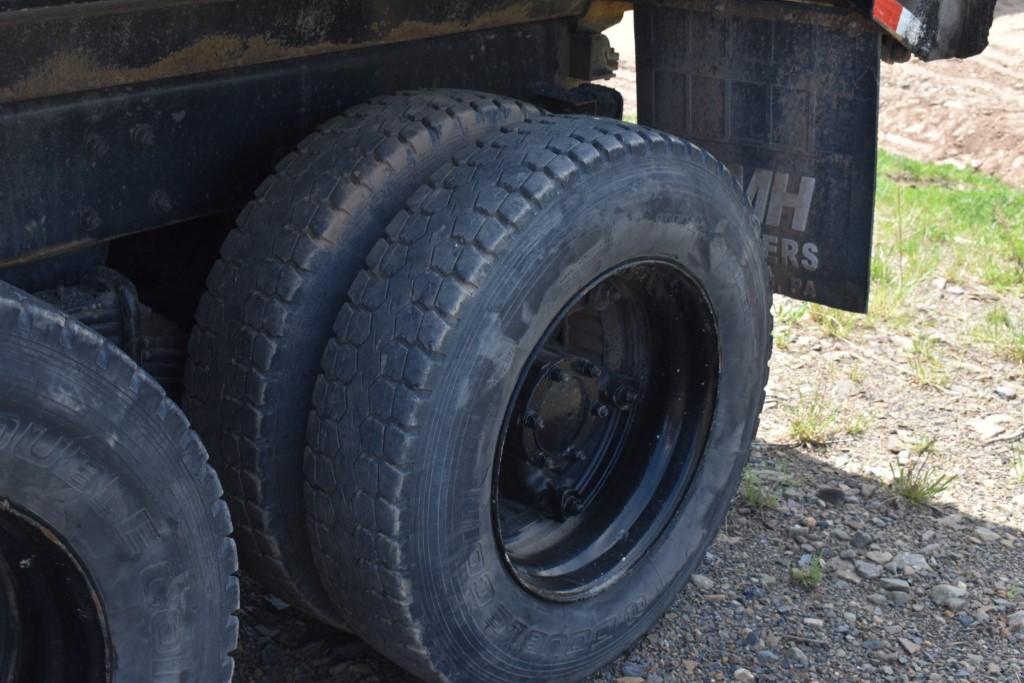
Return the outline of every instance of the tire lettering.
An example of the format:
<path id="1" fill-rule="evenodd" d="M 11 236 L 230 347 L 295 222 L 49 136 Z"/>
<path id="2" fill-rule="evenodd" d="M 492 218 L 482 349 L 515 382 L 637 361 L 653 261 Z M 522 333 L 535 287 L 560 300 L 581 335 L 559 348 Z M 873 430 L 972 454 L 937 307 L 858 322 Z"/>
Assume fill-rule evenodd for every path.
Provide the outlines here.
<path id="1" fill-rule="evenodd" d="M 69 488 L 83 495 L 87 504 L 100 515 L 112 520 L 121 545 L 135 554 L 141 553 L 151 544 L 159 540 L 161 533 L 154 523 L 148 511 L 129 502 L 126 492 L 116 477 L 105 478 L 95 465 L 82 456 L 82 448 L 73 440 L 65 436 L 53 434 L 45 427 L 30 421 L 22 422 L 18 417 L 8 414 L 0 414 L 0 448 L 14 450 L 15 457 L 33 466 L 48 470 Z"/>
<path id="2" fill-rule="evenodd" d="M 154 644 L 154 651 L 161 655 L 165 655 L 178 652 L 181 646 L 183 630 L 183 625 L 180 612 L 176 609 L 166 609 L 152 615 L 150 628 Z"/>
<path id="3" fill-rule="evenodd" d="M 139 577 L 145 601 L 150 608 L 158 610 L 150 620 L 150 633 L 156 657 L 152 665 L 153 680 L 169 683 L 183 680 L 183 672 L 187 671 L 187 664 L 182 655 L 185 642 L 184 622 L 181 611 L 185 603 L 184 594 L 188 582 L 186 575 L 173 576 L 168 563 L 161 561 L 145 568 L 140 572 Z"/>
<path id="4" fill-rule="evenodd" d="M 144 509 L 139 509 L 127 518 L 116 524 L 116 528 L 126 546 L 135 554 L 141 554 L 146 547 L 158 540 L 160 535 L 149 513 Z"/>
<path id="5" fill-rule="evenodd" d="M 100 516 L 110 521 L 115 531 L 117 545 L 138 557 L 151 545 L 158 542 L 162 534 L 148 510 L 133 504 L 118 477 L 104 474 L 97 466 L 82 455 L 82 450 L 74 441 L 65 436 L 55 436 L 45 427 L 9 414 L 0 414 L 0 450 L 13 450 L 16 457 L 33 466 L 48 470 L 54 476 L 82 496 L 83 501 Z M 187 576 L 174 576 L 166 562 L 159 562 L 141 570 L 139 577 L 145 602 L 150 608 L 158 610 L 150 619 L 149 630 L 156 656 L 152 665 L 152 680 L 161 683 L 177 683 L 185 679 L 190 666 L 183 654 L 186 633 L 182 609 L 185 603 L 184 594 L 188 584 Z"/>
<path id="6" fill-rule="evenodd" d="M 465 587 L 465 594 L 469 602 L 478 609 L 487 605 L 493 598 L 496 592 L 492 582 L 486 571 L 486 564 L 482 545 L 477 543 L 471 551 L 463 567 L 466 574 Z"/>

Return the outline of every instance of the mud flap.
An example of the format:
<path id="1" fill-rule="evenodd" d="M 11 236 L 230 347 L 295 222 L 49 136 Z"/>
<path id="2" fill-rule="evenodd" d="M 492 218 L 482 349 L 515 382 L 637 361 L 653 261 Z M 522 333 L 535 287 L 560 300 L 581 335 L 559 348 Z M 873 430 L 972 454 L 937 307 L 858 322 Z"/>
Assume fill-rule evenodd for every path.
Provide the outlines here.
<path id="1" fill-rule="evenodd" d="M 637 3 L 635 14 L 639 122 L 673 133 L 704 147 L 729 167 L 741 182 L 763 225 L 765 250 L 775 276 L 776 291 L 792 297 L 852 311 L 865 312 L 868 296 L 875 179 L 879 80 L 879 34 L 865 18 L 849 10 L 784 2 L 690 0 L 652 5 Z"/>

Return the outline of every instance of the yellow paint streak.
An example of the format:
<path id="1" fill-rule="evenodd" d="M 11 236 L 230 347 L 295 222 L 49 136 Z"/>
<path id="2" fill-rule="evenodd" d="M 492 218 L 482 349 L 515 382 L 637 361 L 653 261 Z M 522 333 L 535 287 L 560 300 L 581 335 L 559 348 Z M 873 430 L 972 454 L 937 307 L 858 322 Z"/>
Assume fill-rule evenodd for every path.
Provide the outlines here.
<path id="1" fill-rule="evenodd" d="M 433 37 L 519 24 L 530 20 L 528 3 L 522 3 L 463 22 L 457 21 L 435 23 L 420 21 L 406 21 L 376 37 L 360 42 L 311 42 L 305 46 L 286 45 L 275 39 L 264 36 L 245 37 L 229 35 L 208 36 L 151 64 L 135 68 L 111 67 L 99 62 L 94 55 L 82 52 L 58 52 L 10 87 L 0 89 L 0 102 L 23 100 L 72 92 L 78 92 L 266 63 Z M 588 0 L 580 0 L 575 10 L 582 13 Z M 382 31 L 376 23 L 377 34 Z"/>

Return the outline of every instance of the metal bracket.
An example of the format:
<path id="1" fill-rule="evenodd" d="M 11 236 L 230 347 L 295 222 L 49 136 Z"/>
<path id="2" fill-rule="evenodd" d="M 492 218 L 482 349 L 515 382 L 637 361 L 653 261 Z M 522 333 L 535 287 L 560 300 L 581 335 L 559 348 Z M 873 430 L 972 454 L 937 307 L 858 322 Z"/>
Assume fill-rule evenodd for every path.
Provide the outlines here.
<path id="1" fill-rule="evenodd" d="M 604 34 L 585 32 L 575 32 L 570 35 L 569 77 L 586 81 L 607 79 L 612 77 L 618 67 L 618 53 L 611 47 L 609 39 Z"/>

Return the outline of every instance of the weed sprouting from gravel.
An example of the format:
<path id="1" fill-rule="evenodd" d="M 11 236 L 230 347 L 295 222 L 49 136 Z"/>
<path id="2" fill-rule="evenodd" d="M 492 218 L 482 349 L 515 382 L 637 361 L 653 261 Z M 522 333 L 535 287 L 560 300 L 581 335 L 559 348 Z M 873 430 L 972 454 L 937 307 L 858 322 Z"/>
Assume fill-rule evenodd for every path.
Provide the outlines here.
<path id="1" fill-rule="evenodd" d="M 774 319 L 777 324 L 790 325 L 802 320 L 806 314 L 810 306 L 807 302 L 796 302 L 782 301 L 776 308 L 774 312 Z"/>
<path id="2" fill-rule="evenodd" d="M 982 341 L 994 347 L 1003 356 L 1016 362 L 1024 363 L 1024 324 L 1014 318 L 1007 309 L 1001 306 L 997 306 L 988 311 L 983 322 L 975 332 L 976 337 Z"/>
<path id="3" fill-rule="evenodd" d="M 869 418 L 867 414 L 862 412 L 858 412 L 849 418 L 846 422 L 844 429 L 845 433 L 851 436 L 858 436 L 864 434 L 867 430 L 869 423 Z"/>
<path id="4" fill-rule="evenodd" d="M 748 506 L 757 509 L 775 509 L 779 503 L 779 497 L 771 487 L 766 486 L 755 472 L 747 470 L 742 474 L 741 493 L 744 503 Z"/>
<path id="5" fill-rule="evenodd" d="M 928 503 L 938 495 L 947 489 L 950 484 L 956 479 L 956 475 L 943 474 L 937 471 L 929 465 L 925 457 L 918 457 L 905 464 L 897 462 L 889 464 L 893 479 L 891 483 L 893 491 L 914 505 L 923 505 Z"/>
<path id="6" fill-rule="evenodd" d="M 813 305 L 810 310 L 810 318 L 818 324 L 826 335 L 838 339 L 848 339 L 851 333 L 864 318 L 859 315 L 818 305 Z"/>
<path id="7" fill-rule="evenodd" d="M 773 314 L 775 323 L 774 336 L 774 342 L 777 349 L 784 350 L 789 348 L 793 339 L 793 326 L 805 317 L 810 305 L 804 302 L 781 301 L 774 306 Z"/>
<path id="8" fill-rule="evenodd" d="M 777 327 L 773 332 L 773 339 L 775 347 L 776 348 L 784 351 L 789 349 L 792 339 L 792 333 L 788 327 Z"/>
<path id="9" fill-rule="evenodd" d="M 861 363 L 854 363 L 849 369 L 847 375 L 850 380 L 856 384 L 862 384 L 866 377 L 865 369 Z"/>
<path id="10" fill-rule="evenodd" d="M 911 350 L 910 365 L 917 383 L 923 386 L 928 386 L 941 389 L 948 387 L 950 382 L 949 377 L 937 352 L 937 343 L 934 338 L 926 335 L 921 335 L 913 340 Z"/>
<path id="11" fill-rule="evenodd" d="M 1011 460 L 1011 472 L 1014 479 L 1018 484 L 1024 485 L 1024 450 L 1018 448 Z"/>
<path id="12" fill-rule="evenodd" d="M 930 434 L 919 439 L 912 447 L 912 452 L 919 456 L 934 451 L 937 438 Z"/>
<path id="13" fill-rule="evenodd" d="M 811 559 L 809 566 L 805 568 L 801 567 L 795 567 L 791 568 L 789 577 L 792 584 L 808 590 L 812 590 L 818 587 L 822 583 L 823 577 L 823 563 L 820 556 L 816 556 Z"/>
<path id="14" fill-rule="evenodd" d="M 802 394 L 800 398 L 789 410 L 789 427 L 790 435 L 801 445 L 808 445 L 817 446 L 825 444 L 837 431 L 838 415 L 836 409 L 828 399 L 820 383 L 810 394 Z"/>

